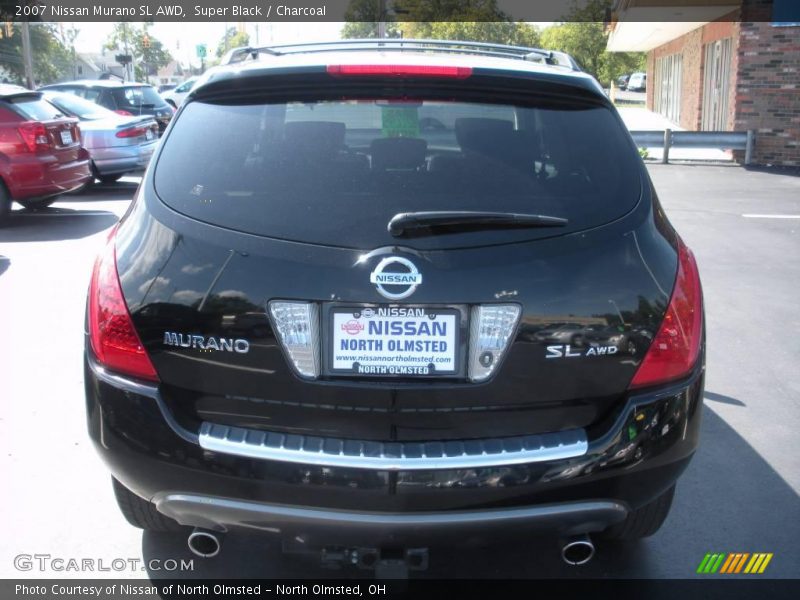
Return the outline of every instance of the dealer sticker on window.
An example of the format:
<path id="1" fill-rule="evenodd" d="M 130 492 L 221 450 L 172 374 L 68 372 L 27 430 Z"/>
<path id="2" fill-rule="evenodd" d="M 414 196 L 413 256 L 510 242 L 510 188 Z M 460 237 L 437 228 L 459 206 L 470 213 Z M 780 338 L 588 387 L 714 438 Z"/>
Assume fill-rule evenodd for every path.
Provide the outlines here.
<path id="1" fill-rule="evenodd" d="M 332 329 L 331 344 L 332 370 L 338 374 L 373 376 L 425 376 L 451 374 L 457 372 L 456 355 L 459 321 L 459 312 L 453 309 L 407 308 L 394 307 L 368 308 L 337 308 L 332 311 Z"/>

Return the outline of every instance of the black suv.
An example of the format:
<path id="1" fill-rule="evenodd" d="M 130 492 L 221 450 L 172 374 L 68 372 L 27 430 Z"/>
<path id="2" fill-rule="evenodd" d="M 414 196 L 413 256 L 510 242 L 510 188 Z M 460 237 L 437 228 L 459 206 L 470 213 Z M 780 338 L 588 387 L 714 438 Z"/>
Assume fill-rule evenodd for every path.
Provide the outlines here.
<path id="1" fill-rule="evenodd" d="M 158 123 L 160 134 L 164 131 L 172 118 L 174 110 L 159 94 L 152 86 L 144 84 L 131 82 L 122 82 L 109 79 L 103 80 L 84 80 L 60 83 L 43 86 L 38 89 L 71 93 L 84 98 L 122 115 L 152 115 Z"/>
<path id="2" fill-rule="evenodd" d="M 677 480 L 697 447 L 704 374 L 703 295 L 694 258 L 665 217 L 637 149 L 599 84 L 564 55 L 533 49 L 476 44 L 387 40 L 246 50 L 243 62 L 209 72 L 193 89 L 166 133 L 130 207 L 95 266 L 89 294 L 86 334 L 86 392 L 90 435 L 112 472 L 119 506 L 131 524 L 148 529 L 190 531 L 189 547 L 203 557 L 218 553 L 223 533 L 239 529 L 266 531 L 354 560 L 375 565 L 384 549 L 423 548 L 435 542 L 548 532 L 562 536 L 565 561 L 583 563 L 594 553 L 589 534 L 627 540 L 653 534 L 667 517 Z M 408 549 L 409 565 L 425 563 Z"/>

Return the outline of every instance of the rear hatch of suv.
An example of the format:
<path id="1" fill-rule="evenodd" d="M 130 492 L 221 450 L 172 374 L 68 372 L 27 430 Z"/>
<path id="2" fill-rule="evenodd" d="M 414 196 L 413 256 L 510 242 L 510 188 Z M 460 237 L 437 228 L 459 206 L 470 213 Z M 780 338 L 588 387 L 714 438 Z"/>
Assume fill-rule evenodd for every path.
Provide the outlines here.
<path id="1" fill-rule="evenodd" d="M 111 102 L 117 111 L 136 116 L 141 115 L 152 115 L 158 123 L 159 131 L 163 133 L 173 116 L 173 109 L 158 93 L 153 87 L 144 85 L 122 86 L 109 88 L 108 92 L 111 97 Z"/>
<path id="2" fill-rule="evenodd" d="M 129 218 L 139 226 L 121 228 L 116 242 L 120 281 L 136 328 L 160 378 L 164 397 L 178 420 L 196 430 L 202 421 L 265 431 L 366 440 L 395 441 L 495 438 L 590 427 L 615 413 L 664 315 L 677 269 L 675 249 L 637 152 L 614 109 L 586 79 L 451 69 L 433 74 L 342 73 L 342 69 L 326 68 L 297 74 L 269 73 L 199 87 L 186 102 L 151 167 Z"/>

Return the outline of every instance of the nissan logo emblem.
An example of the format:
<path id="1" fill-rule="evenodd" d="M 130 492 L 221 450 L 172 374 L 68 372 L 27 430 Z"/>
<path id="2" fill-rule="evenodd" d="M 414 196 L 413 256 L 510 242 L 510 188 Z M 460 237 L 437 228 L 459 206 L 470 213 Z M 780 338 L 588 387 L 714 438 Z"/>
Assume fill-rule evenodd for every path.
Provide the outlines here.
<path id="1" fill-rule="evenodd" d="M 370 275 L 370 282 L 374 284 L 379 294 L 390 300 L 401 300 L 410 296 L 422 282 L 422 276 L 416 267 L 410 260 L 400 257 L 387 257 L 380 261 Z M 400 266 L 400 269 L 389 267 Z M 392 289 L 397 291 L 389 291 L 387 287 Z"/>

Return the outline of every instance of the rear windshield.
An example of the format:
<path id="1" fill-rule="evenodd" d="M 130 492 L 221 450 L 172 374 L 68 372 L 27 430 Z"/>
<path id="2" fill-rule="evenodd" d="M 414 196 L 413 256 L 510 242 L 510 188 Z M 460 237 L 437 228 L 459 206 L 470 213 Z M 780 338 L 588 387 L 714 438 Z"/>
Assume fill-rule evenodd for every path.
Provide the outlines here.
<path id="1" fill-rule="evenodd" d="M 77 117 L 82 120 L 94 120 L 106 118 L 110 116 L 116 116 L 113 112 L 88 100 L 82 98 L 73 94 L 65 93 L 49 93 L 45 98 L 59 109 Z"/>
<path id="2" fill-rule="evenodd" d="M 275 238 L 346 247 L 371 248 L 399 242 L 386 231 L 389 220 L 400 212 L 455 210 L 531 213 L 566 218 L 568 227 L 553 229 L 454 232 L 412 240 L 416 248 L 456 247 L 508 242 L 558 235 L 606 223 L 632 210 L 640 197 L 639 160 L 617 117 L 607 108 L 590 104 L 531 107 L 446 101 L 386 101 L 370 99 L 299 103 L 230 105 L 193 102 L 187 104 L 164 145 L 155 174 L 155 190 L 164 203 L 187 216 L 223 227 Z"/>
<path id="3" fill-rule="evenodd" d="M 31 95 L 29 96 L 21 96 L 12 98 L 9 100 L 22 115 L 29 120 L 42 121 L 47 121 L 65 117 L 63 112 L 37 95 Z"/>
<path id="4" fill-rule="evenodd" d="M 165 105 L 165 101 L 161 97 L 154 88 L 146 86 L 138 86 L 136 87 L 112 88 L 112 94 L 118 108 L 122 109 L 129 108 L 137 108 L 141 106 L 146 108 L 161 107 Z"/>

